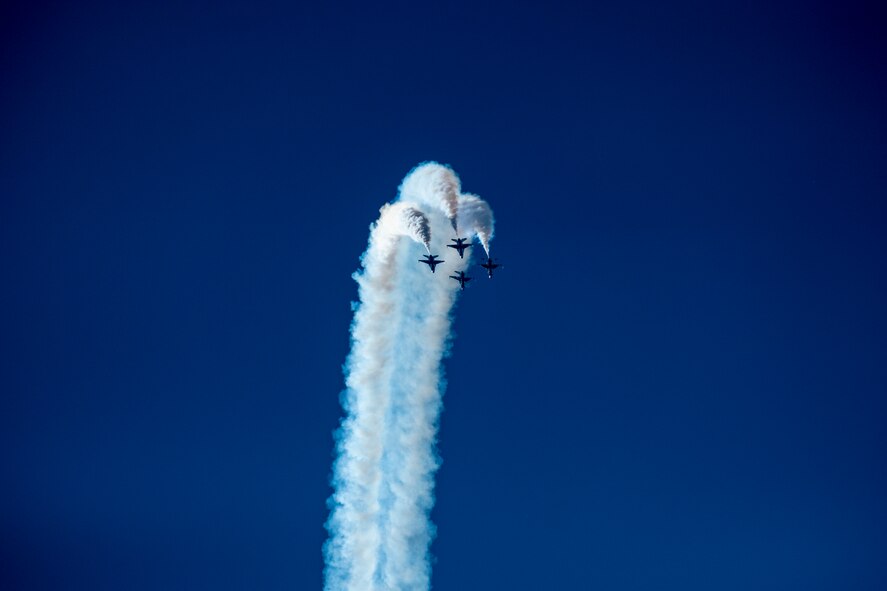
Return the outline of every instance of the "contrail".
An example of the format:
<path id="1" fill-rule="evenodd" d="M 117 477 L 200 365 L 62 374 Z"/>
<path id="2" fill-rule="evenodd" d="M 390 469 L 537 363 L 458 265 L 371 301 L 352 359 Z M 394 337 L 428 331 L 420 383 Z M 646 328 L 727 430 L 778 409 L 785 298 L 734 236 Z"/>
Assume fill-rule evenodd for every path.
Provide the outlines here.
<path id="1" fill-rule="evenodd" d="M 461 194 L 459 179 L 451 169 L 436 163 L 424 163 L 409 173 L 401 185 L 398 201 L 381 207 L 379 219 L 371 228 L 368 248 L 362 259 L 362 270 L 355 274 L 360 299 L 352 327 L 352 348 L 345 366 L 346 390 L 342 400 L 346 415 L 337 434 L 337 456 L 333 471 L 334 493 L 330 499 L 329 538 L 325 546 L 325 590 L 330 591 L 425 591 L 430 585 L 429 548 L 435 529 L 428 516 L 433 504 L 433 477 L 439 463 L 434 449 L 444 383 L 441 362 L 448 346 L 452 309 L 458 285 L 446 275 L 464 268 L 470 262 L 444 250 L 456 227 L 464 235 L 477 235 L 487 251 L 493 232 L 492 210 L 479 197 Z M 431 274 L 419 261 L 424 249 L 445 256 L 447 273 Z"/>

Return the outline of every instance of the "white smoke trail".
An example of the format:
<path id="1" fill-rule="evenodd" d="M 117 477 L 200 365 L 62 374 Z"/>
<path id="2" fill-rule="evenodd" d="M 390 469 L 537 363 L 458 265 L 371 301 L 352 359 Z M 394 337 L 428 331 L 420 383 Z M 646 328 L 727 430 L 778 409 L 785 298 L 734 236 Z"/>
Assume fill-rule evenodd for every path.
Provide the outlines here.
<path id="1" fill-rule="evenodd" d="M 362 306 L 356 310 L 352 330 L 353 346 L 348 365 L 345 405 L 349 412 L 340 429 L 344 435 L 339 442 L 339 455 L 335 466 L 337 490 L 332 500 L 335 505 L 328 527 L 340 535 L 330 539 L 327 554 L 330 588 L 370 589 L 379 559 L 380 535 L 378 519 L 383 427 L 389 395 L 387 384 L 391 377 L 387 360 L 391 358 L 392 335 L 389 329 L 389 318 L 396 306 L 393 259 L 399 237 L 407 235 L 419 242 L 427 241 L 427 232 L 422 232 L 423 224 L 417 222 L 412 209 L 401 203 L 381 207 L 379 220 L 371 230 L 370 245 L 363 258 L 364 273 L 356 276 Z M 335 578 L 347 574 L 350 578 L 349 587 L 338 587 Z"/>
<path id="2" fill-rule="evenodd" d="M 414 201 L 420 205 L 439 210 L 449 219 L 454 228 L 459 205 L 460 187 L 459 179 L 451 168 L 432 162 L 419 165 L 406 176 L 399 189 L 401 201 Z"/>
<path id="3" fill-rule="evenodd" d="M 425 591 L 431 582 L 428 550 L 435 531 L 428 517 L 433 503 L 433 477 L 438 465 L 434 448 L 443 387 L 441 364 L 450 330 L 450 314 L 458 285 L 447 276 L 464 268 L 470 261 L 446 252 L 446 273 L 432 273 L 417 261 L 421 253 L 417 242 L 437 254 L 444 252 L 463 203 L 474 209 L 489 209 L 477 196 L 460 196 L 458 179 L 451 169 L 432 162 L 416 167 L 402 182 L 399 202 L 382 207 L 379 221 L 373 226 L 361 273 L 356 274 L 360 299 L 352 327 L 352 349 L 346 367 L 345 417 L 339 432 L 333 479 L 335 491 L 330 500 L 329 539 L 325 547 L 327 591 Z M 492 235 L 492 216 L 472 216 L 473 232 L 489 241 Z"/>
<path id="4" fill-rule="evenodd" d="M 469 236 L 476 234 L 488 256 L 489 256 L 489 245 L 493 235 L 493 212 L 487 203 L 475 195 L 469 194 L 460 195 L 457 219 L 457 224 L 459 232 Z"/>

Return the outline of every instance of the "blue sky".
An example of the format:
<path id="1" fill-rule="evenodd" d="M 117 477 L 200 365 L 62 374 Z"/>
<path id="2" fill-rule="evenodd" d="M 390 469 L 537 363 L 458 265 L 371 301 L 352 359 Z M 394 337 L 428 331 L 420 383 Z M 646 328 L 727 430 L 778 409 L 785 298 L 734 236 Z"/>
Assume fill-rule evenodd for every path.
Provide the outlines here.
<path id="1" fill-rule="evenodd" d="M 884 241 L 887 146 L 884 14 L 872 3 L 690 3 L 363 5 L 213 3 L 11 2 L 0 8 L 0 482 L 0 586 L 12 589 L 309 589 L 321 586 L 325 507 L 355 284 L 351 278 L 379 208 L 414 164 L 431 159 L 453 165 L 467 190 L 485 197 L 497 214 L 493 252 L 506 266 L 492 283 L 478 276 L 458 303 L 440 434 L 433 581 L 436 589 L 881 589 L 887 584 L 884 456 L 887 382 Z"/>

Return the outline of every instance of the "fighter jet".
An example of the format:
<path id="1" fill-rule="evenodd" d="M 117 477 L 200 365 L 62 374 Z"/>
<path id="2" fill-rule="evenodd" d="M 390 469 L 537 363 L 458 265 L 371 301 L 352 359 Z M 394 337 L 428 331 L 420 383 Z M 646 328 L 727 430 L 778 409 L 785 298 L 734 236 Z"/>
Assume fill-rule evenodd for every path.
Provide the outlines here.
<path id="1" fill-rule="evenodd" d="M 447 245 L 448 247 L 453 248 L 457 250 L 460 256 L 460 258 L 464 258 L 464 250 L 473 244 L 469 242 L 466 244 L 467 238 L 455 238 L 450 241 L 455 242 L 456 243 Z"/>
<path id="2" fill-rule="evenodd" d="M 436 260 L 437 255 L 428 255 L 424 255 L 424 259 L 420 259 L 419 262 L 429 265 L 430 269 L 434 274 L 436 265 L 446 262 L 443 260 Z"/>
<path id="3" fill-rule="evenodd" d="M 479 265 L 487 270 L 490 280 L 493 276 L 493 270 L 501 265 L 494 263 L 492 258 L 488 257 L 488 261 L 484 264 Z"/>
<path id="4" fill-rule="evenodd" d="M 450 277 L 460 282 L 460 289 L 464 291 L 465 285 L 472 278 L 465 275 L 464 271 L 458 271 L 458 275 L 451 275 Z"/>

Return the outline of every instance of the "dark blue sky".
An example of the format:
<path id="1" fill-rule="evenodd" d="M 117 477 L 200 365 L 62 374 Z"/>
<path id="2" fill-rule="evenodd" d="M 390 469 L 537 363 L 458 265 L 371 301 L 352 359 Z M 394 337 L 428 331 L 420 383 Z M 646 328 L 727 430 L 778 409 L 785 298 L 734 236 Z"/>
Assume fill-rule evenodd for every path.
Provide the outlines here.
<path id="1" fill-rule="evenodd" d="M 875 3 L 667 3 L 418 5 L 413 3 L 312 6 L 293 3 L 6 2 L 0 10 L 0 587 L 6 589 L 317 589 L 321 586 L 325 504 L 355 285 L 350 277 L 366 244 L 368 226 L 410 167 L 429 158 L 454 165 L 466 188 L 491 202 L 499 225 L 493 251 L 507 266 L 492 283 L 478 276 L 458 305 L 439 448 L 435 589 L 887 589 L 887 430 L 887 274 L 884 262 L 887 221 L 887 22 Z"/>

